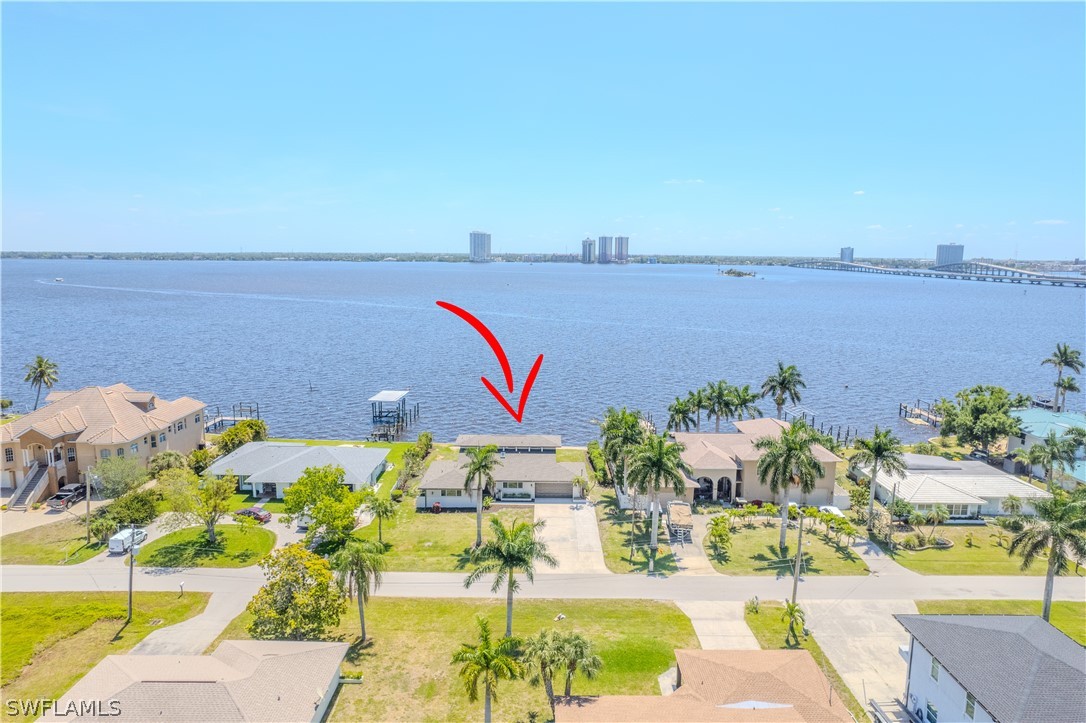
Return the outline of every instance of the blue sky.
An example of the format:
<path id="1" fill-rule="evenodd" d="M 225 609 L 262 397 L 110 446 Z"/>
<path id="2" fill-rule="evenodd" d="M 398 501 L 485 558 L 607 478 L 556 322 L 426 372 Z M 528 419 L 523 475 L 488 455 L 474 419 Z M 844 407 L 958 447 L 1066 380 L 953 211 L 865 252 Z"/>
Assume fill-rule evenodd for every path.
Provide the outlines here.
<path id="1" fill-rule="evenodd" d="M 585 235 L 630 235 L 632 252 L 835 255 L 841 245 L 854 245 L 858 256 L 932 256 L 936 242 L 964 242 L 967 257 L 1067 258 L 1084 255 L 1086 90 L 1083 4 L 553 4 L 549 5 L 7 4 L 3 5 L 3 244 L 10 250 L 465 250 L 470 229 L 490 230 L 496 251 L 574 251 Z"/>

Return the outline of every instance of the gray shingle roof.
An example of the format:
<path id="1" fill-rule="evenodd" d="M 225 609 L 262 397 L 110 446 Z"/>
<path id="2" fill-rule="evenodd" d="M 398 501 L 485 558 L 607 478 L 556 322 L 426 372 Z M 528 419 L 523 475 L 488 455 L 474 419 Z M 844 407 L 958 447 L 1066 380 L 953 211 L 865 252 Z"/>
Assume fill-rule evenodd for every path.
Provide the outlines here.
<path id="1" fill-rule="evenodd" d="M 501 458 L 493 473 L 495 482 L 571 482 L 577 476 L 586 474 L 584 464 L 580 462 L 557 462 L 554 455 L 534 453 L 510 453 Z M 437 460 L 433 462 L 420 483 L 419 489 L 463 489 L 466 473 L 464 466 L 468 460 L 467 455 L 460 455 L 457 461 L 447 460 Z"/>
<path id="2" fill-rule="evenodd" d="M 1086 719 L 1086 650 L 1048 623 L 1035 616 L 944 615 L 894 615 L 903 626 L 996 720 L 1023 723 L 1048 723 L 1056 721 L 1080 721 Z"/>
<path id="3" fill-rule="evenodd" d="M 387 448 L 317 445 L 280 442 L 251 442 L 216 460 L 209 468 L 214 475 L 224 475 L 229 471 L 236 475 L 249 477 L 247 481 L 258 484 L 267 483 L 293 483 L 301 476 L 306 468 L 330 465 L 342 467 L 345 472 L 345 481 L 355 487 L 366 486 L 374 469 L 383 462 L 389 453 Z"/>
<path id="4" fill-rule="evenodd" d="M 561 446 L 561 436 L 557 435 L 497 435 L 463 434 L 457 437 L 455 444 L 460 447 L 480 447 L 492 444 L 501 448 L 524 448 L 528 447 L 537 448 L 556 448 Z"/>

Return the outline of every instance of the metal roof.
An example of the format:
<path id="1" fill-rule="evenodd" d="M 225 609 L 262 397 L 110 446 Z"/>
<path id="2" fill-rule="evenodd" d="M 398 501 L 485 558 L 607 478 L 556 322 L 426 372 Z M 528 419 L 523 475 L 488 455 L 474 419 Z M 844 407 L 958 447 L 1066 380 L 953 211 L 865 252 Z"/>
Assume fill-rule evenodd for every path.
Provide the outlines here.
<path id="1" fill-rule="evenodd" d="M 367 400 L 372 403 L 375 402 L 390 403 L 397 402 L 404 398 L 410 392 L 407 390 L 383 390 Z"/>

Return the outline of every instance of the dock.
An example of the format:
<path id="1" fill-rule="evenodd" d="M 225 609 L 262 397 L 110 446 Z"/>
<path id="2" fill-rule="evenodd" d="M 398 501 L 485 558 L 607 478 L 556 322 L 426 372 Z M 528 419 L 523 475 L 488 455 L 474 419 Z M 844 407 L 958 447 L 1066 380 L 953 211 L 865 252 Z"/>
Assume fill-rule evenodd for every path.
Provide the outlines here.
<path id="1" fill-rule="evenodd" d="M 373 426 L 370 436 L 371 441 L 394 441 L 402 436 L 419 419 L 420 413 L 419 402 L 410 407 L 406 399 L 410 390 L 383 390 L 367 400 L 371 403 L 371 422 Z"/>
<path id="2" fill-rule="evenodd" d="M 943 416 L 934 411 L 934 404 L 917 399 L 915 405 L 905 402 L 899 403 L 899 417 L 904 417 L 905 421 L 915 424 L 928 425 L 937 428 L 943 423 Z"/>
<path id="3" fill-rule="evenodd" d="M 232 427 L 242 421 L 253 419 L 260 419 L 259 404 L 249 403 L 240 403 L 231 405 L 230 414 L 224 414 L 218 405 L 213 413 L 209 409 L 205 415 L 205 433 L 216 433 L 228 427 Z"/>

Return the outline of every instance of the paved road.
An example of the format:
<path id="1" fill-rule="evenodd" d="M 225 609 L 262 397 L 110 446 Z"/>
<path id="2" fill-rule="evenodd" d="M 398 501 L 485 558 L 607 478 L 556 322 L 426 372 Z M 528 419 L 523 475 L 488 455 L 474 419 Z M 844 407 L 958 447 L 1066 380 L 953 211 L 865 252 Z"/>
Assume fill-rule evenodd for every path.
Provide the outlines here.
<path id="1" fill-rule="evenodd" d="M 605 563 L 594 506 L 590 503 L 578 502 L 535 503 L 534 508 L 535 519 L 546 521 L 541 531 L 541 539 L 547 544 L 550 551 L 557 559 L 559 564 L 556 570 L 562 573 L 593 573 L 599 575 L 611 575 Z"/>

